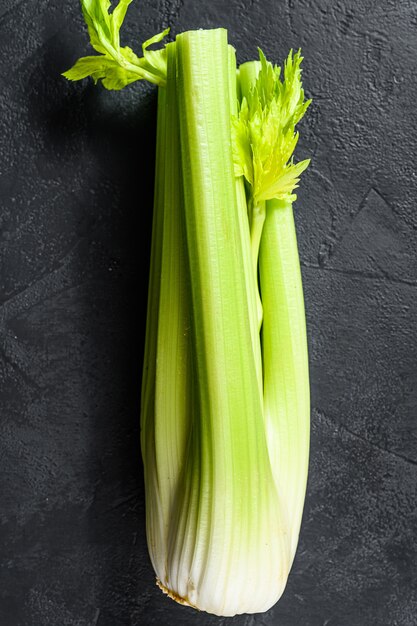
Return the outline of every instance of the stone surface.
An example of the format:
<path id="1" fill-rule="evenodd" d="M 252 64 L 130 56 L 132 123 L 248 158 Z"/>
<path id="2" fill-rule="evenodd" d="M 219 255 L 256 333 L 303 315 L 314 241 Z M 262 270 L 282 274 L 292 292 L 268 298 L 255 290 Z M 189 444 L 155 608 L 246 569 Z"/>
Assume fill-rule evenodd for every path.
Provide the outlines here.
<path id="1" fill-rule="evenodd" d="M 311 364 L 312 430 L 310 475 L 300 545 L 286 591 L 280 602 L 267 614 L 222 620 L 175 605 L 156 588 L 145 542 L 143 481 L 138 442 L 138 413 L 145 307 L 135 296 L 146 296 L 151 216 L 156 94 L 153 86 L 134 84 L 120 93 L 109 93 L 87 81 L 71 85 L 59 76 L 79 56 L 88 52 L 87 39 L 77 0 L 2 0 L 0 7 L 0 547 L 0 625 L 5 626 L 134 626 L 235 624 L 241 626 L 415 626 L 417 622 L 417 261 L 416 84 L 415 77 L 417 5 L 413 0 L 281 0 L 210 0 L 205 7 L 195 0 L 141 0 L 130 5 L 123 37 L 132 47 L 170 24 L 174 34 L 195 27 L 226 26 L 241 63 L 254 57 L 259 44 L 268 56 L 281 62 L 290 47 L 303 47 L 305 90 L 315 100 L 302 127 L 298 156 L 314 158 L 299 190 L 296 217 L 305 291 Z"/>

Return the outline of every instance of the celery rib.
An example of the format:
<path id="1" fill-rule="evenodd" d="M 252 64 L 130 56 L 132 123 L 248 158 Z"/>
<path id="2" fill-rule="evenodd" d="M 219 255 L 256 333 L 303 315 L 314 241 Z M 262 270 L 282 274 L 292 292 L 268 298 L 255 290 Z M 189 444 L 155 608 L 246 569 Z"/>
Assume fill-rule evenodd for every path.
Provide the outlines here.
<path id="1" fill-rule="evenodd" d="M 153 481 L 153 488 L 146 490 L 147 510 L 159 521 L 147 524 L 153 564 L 160 581 L 166 581 L 167 571 L 168 538 L 172 509 L 183 468 L 192 412 L 192 379 L 190 341 L 190 318 L 189 291 L 182 211 L 182 180 L 180 162 L 179 131 L 176 92 L 176 43 L 167 45 L 167 88 L 159 88 L 158 125 L 158 135 L 162 149 L 157 151 L 155 195 L 155 217 L 152 247 L 147 337 L 149 342 L 149 348 L 145 350 L 145 384 L 143 392 L 144 402 L 142 412 L 143 453 L 146 477 Z"/>
<path id="2" fill-rule="evenodd" d="M 266 217 L 261 241 L 259 264 L 261 290 L 264 313 L 262 336 L 264 371 L 264 404 L 268 445 L 274 477 L 282 499 L 286 504 L 291 532 L 291 560 L 294 556 L 301 522 L 307 478 L 309 451 L 310 414 L 308 357 L 303 292 L 292 206 L 290 201 L 267 201 Z"/>
<path id="3" fill-rule="evenodd" d="M 199 414 L 193 416 L 192 441 L 186 463 L 185 484 L 177 501 L 177 516 L 171 528 L 171 562 L 177 564 L 172 580 L 178 587 L 170 590 L 191 604 L 219 615 L 265 610 L 275 602 L 282 591 L 288 570 L 286 527 L 271 470 L 266 442 L 262 405 L 256 373 L 248 308 L 248 297 L 243 267 L 241 234 L 236 217 L 236 188 L 231 155 L 230 104 L 225 96 L 228 86 L 228 51 L 226 31 L 220 29 L 211 31 L 191 31 L 177 37 L 178 64 L 177 73 L 184 188 L 184 207 L 188 256 L 190 268 L 193 332 Z M 270 583 L 270 573 L 282 569 L 282 574 L 272 587 Z M 184 511 L 188 511 L 188 524 L 181 524 Z M 253 580 L 250 571 L 257 572 Z"/>

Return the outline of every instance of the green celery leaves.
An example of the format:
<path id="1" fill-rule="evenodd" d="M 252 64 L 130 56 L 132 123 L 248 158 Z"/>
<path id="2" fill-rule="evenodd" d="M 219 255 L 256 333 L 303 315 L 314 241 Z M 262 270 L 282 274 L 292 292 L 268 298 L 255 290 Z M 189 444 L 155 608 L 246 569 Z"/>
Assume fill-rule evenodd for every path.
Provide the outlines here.
<path id="1" fill-rule="evenodd" d="M 88 28 L 91 45 L 100 55 L 81 57 L 71 69 L 62 74 L 68 79 L 75 81 L 91 76 L 96 84 L 101 78 L 104 88 L 111 90 L 118 90 L 135 81 L 145 79 L 155 84 L 164 86 L 166 78 L 166 49 L 149 51 L 148 47 L 161 41 L 169 32 L 169 28 L 149 39 L 142 46 L 143 56 L 139 58 L 128 46 L 120 47 L 120 30 L 128 7 L 132 0 L 121 0 L 110 14 L 110 0 L 81 0 L 82 11 Z"/>
<path id="2" fill-rule="evenodd" d="M 297 187 L 301 173 L 308 167 L 309 159 L 295 164 L 291 158 L 299 138 L 295 128 L 310 104 L 311 100 L 304 101 L 304 91 L 302 87 L 300 66 L 303 58 L 298 50 L 294 55 L 291 50 L 284 65 L 284 78 L 280 80 L 281 68 L 267 61 L 263 52 L 259 50 L 260 61 L 258 65 L 259 72 L 255 84 L 243 98 L 238 115 L 233 122 L 235 172 L 237 176 L 243 175 L 252 188 L 252 197 L 255 204 L 271 199 L 284 199 L 295 200 L 296 196 L 292 192 Z"/>

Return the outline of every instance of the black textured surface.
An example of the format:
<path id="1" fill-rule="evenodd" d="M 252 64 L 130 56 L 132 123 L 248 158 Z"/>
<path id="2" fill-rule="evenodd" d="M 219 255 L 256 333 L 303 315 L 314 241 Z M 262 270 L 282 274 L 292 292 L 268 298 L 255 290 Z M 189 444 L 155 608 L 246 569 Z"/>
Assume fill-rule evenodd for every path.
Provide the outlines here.
<path id="1" fill-rule="evenodd" d="M 156 588 L 145 543 L 143 481 L 138 442 L 138 410 L 144 328 L 144 305 L 135 305 L 135 294 L 146 294 L 152 198 L 156 89 L 146 84 L 134 84 L 120 93 L 108 93 L 88 81 L 70 85 L 59 74 L 89 50 L 77 0 L 2 0 L 0 4 L 0 373 L 1 395 L 0 440 L 0 626 L 134 626 L 235 624 L 241 626 L 413 626 L 417 625 L 417 401 L 416 114 L 417 3 L 412 0 L 230 0 L 210 0 L 205 7 L 196 0 L 137 0 L 128 11 L 123 37 L 133 47 L 170 24 L 174 33 L 196 27 L 226 26 L 241 62 L 254 57 L 259 44 L 270 58 L 281 61 L 290 47 L 303 47 L 305 89 L 315 100 L 303 125 L 298 156 L 314 158 L 300 189 L 296 216 L 305 290 L 310 352 L 312 401 L 312 443 L 308 491 L 299 549 L 284 597 L 268 614 L 223 620 L 175 605 Z"/>

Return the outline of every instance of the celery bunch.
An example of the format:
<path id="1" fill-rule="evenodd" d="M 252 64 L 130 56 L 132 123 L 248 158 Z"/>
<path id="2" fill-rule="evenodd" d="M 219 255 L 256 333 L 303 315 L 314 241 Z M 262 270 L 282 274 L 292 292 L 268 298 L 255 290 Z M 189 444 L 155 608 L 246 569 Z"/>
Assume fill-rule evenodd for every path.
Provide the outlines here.
<path id="1" fill-rule="evenodd" d="M 214 614 L 226 616 L 264 611 L 274 605 L 283 592 L 297 546 L 307 478 L 309 437 L 309 380 L 303 296 L 292 207 L 299 178 L 309 161 L 295 163 L 292 156 L 298 137 L 295 127 L 308 107 L 301 84 L 301 54 L 289 54 L 282 73 L 260 53 L 260 60 L 236 67 L 235 53 L 224 29 L 186 31 L 160 50 L 148 50 L 149 45 L 161 41 L 167 30 L 144 43 L 141 58 L 128 47 L 120 48 L 119 31 L 130 0 L 121 0 L 111 14 L 109 0 L 81 0 L 92 46 L 100 54 L 80 59 L 64 76 L 74 81 L 90 75 L 109 89 L 118 89 L 140 78 L 158 84 L 157 149 L 152 243 L 141 408 L 141 445 L 145 474 L 147 534 L 150 555 L 160 588 L 177 601 Z"/>

